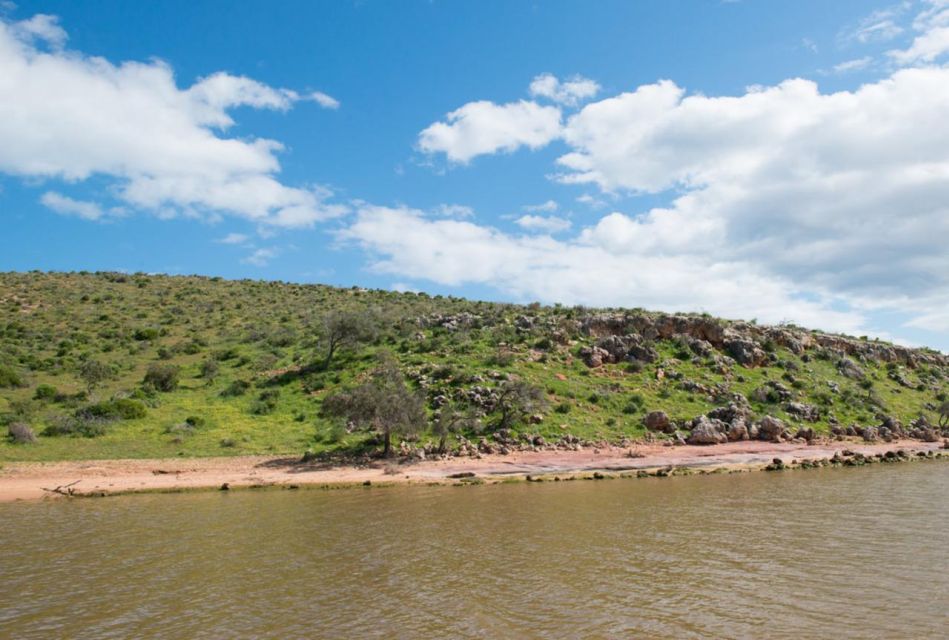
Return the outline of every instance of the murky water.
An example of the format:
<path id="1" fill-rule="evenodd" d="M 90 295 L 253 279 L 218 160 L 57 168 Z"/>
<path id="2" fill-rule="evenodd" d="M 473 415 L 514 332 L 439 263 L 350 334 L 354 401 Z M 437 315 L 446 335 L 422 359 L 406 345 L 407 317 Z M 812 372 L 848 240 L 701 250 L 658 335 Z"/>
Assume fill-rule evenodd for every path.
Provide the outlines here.
<path id="1" fill-rule="evenodd" d="M 65 502 L 0 504 L 0 638 L 639 638 L 942 637 L 949 627 L 949 463 L 935 462 L 872 468 L 686 478 L 486 486 L 143 496 Z"/>

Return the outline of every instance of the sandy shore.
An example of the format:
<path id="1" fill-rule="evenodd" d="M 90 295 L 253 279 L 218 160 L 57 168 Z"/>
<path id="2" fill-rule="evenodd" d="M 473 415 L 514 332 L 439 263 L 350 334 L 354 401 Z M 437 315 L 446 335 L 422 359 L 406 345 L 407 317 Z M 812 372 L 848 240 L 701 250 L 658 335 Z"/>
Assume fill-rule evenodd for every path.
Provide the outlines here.
<path id="1" fill-rule="evenodd" d="M 97 495 L 149 491 L 177 491 L 220 487 L 226 483 L 231 488 L 270 486 L 330 486 L 363 484 L 455 482 L 460 474 L 471 474 L 487 481 L 516 477 L 586 474 L 593 472 L 616 473 L 668 468 L 699 470 L 762 468 L 778 457 L 784 462 L 825 459 L 848 449 L 868 456 L 901 449 L 912 454 L 940 450 L 943 444 L 900 441 L 891 443 L 869 444 L 850 442 L 832 442 L 808 445 L 759 442 L 740 442 L 708 446 L 681 446 L 641 445 L 625 448 L 588 449 L 580 451 L 554 451 L 520 452 L 509 455 L 486 455 L 481 458 L 458 458 L 417 462 L 379 461 L 366 466 L 339 466 L 316 462 L 300 463 L 298 458 L 259 456 L 219 458 L 72 461 L 48 463 L 5 463 L 0 471 L 0 502 L 61 497 L 46 490 L 69 485 L 75 493 Z"/>

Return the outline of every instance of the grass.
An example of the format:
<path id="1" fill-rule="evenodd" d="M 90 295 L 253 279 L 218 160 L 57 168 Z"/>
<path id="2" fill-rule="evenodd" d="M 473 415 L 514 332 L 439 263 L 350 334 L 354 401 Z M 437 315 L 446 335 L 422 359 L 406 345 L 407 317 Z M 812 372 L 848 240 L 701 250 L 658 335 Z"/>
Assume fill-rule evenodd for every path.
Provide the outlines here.
<path id="1" fill-rule="evenodd" d="M 576 327 L 590 311 L 578 308 L 507 305 L 420 294 L 282 283 L 108 273 L 0 273 L 0 400 L 0 427 L 14 421 L 28 422 L 40 436 L 38 444 L 16 445 L 0 437 L 0 461 L 218 456 L 358 450 L 367 445 L 367 433 L 346 433 L 339 424 L 320 416 L 322 397 L 363 379 L 382 349 L 393 353 L 410 380 L 423 376 L 430 384 L 424 391 L 429 399 L 476 385 L 495 386 L 499 377 L 516 376 L 544 389 L 551 408 L 539 425 L 518 424 L 517 430 L 555 440 L 568 433 L 590 441 L 643 437 L 642 417 L 649 411 L 661 409 L 682 422 L 719 406 L 723 400 L 681 388 L 684 381 L 745 395 L 758 415 L 770 414 L 795 423 L 782 404 L 754 401 L 754 391 L 773 380 L 793 390 L 794 400 L 822 407 L 822 420 L 813 425 L 819 432 L 828 430 L 827 411 L 832 411 L 840 423 L 872 424 L 882 412 L 908 421 L 923 413 L 935 419 L 934 407 L 945 397 L 949 372 L 945 366 L 899 367 L 898 371 L 914 388 L 906 388 L 892 379 L 885 363 L 872 360 L 859 363 L 873 384 L 873 402 L 868 390 L 838 372 L 834 358 L 815 350 L 807 361 L 785 349 L 773 349 L 777 362 L 755 369 L 733 364 L 720 372 L 710 358 L 687 358 L 675 341 L 656 341 L 660 359 L 636 372 L 619 363 L 590 370 L 577 355 L 580 348 L 595 342 Z M 146 417 L 110 422 L 104 435 L 94 438 L 41 436 L 47 425 L 102 400 L 133 397 L 147 405 Z M 374 340 L 339 352 L 326 371 L 315 365 L 324 357 L 320 340 L 321 317 L 333 310 L 350 310 L 375 316 L 381 329 Z M 142 388 L 147 369 L 156 364 L 177 366 L 179 382 L 174 391 L 162 392 Z M 109 365 L 114 374 L 90 390 L 79 374 L 90 359 Z M 469 313 L 481 317 L 475 326 L 451 331 L 423 319 Z M 217 374 L 211 381 L 201 375 L 206 361 L 216 362 Z M 517 329 L 519 316 L 535 317 L 534 329 Z M 229 394 L 236 381 L 247 383 L 243 394 Z M 569 344 L 552 339 L 566 327 Z M 199 424 L 183 427 L 189 417 Z M 840 387 L 831 394 L 829 382 Z"/>

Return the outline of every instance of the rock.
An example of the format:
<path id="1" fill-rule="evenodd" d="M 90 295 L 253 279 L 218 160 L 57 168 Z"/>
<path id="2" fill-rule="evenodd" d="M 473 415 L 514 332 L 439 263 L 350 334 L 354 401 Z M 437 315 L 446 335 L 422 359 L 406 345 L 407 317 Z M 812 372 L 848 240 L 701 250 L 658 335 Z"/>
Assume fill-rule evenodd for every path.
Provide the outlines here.
<path id="1" fill-rule="evenodd" d="M 750 436 L 745 420 L 742 418 L 737 418 L 728 425 L 726 434 L 728 441 L 732 441 L 749 440 Z"/>
<path id="2" fill-rule="evenodd" d="M 820 418 L 820 410 L 815 406 L 803 403 L 791 402 L 786 405 L 785 409 L 788 413 L 802 420 L 809 422 L 817 422 Z"/>
<path id="3" fill-rule="evenodd" d="M 865 441 L 870 442 L 876 441 L 879 437 L 879 430 L 875 427 L 869 426 L 863 428 L 861 435 Z"/>
<path id="4" fill-rule="evenodd" d="M 854 362 L 848 358 L 843 358 L 837 363 L 837 368 L 840 373 L 845 376 L 852 379 L 863 379 L 865 375 L 863 370 Z"/>
<path id="5" fill-rule="evenodd" d="M 591 368 L 597 368 L 610 361 L 610 355 L 608 351 L 599 347 L 596 346 L 592 347 L 585 347 L 580 350 L 579 355 L 580 357 L 587 366 Z"/>
<path id="6" fill-rule="evenodd" d="M 672 433 L 675 429 L 668 415 L 662 411 L 654 411 L 647 414 L 644 419 L 644 425 L 648 431 L 667 433 Z"/>
<path id="7" fill-rule="evenodd" d="M 798 430 L 794 437 L 810 442 L 814 439 L 816 434 L 813 429 L 808 427 L 809 428 L 802 428 Z"/>
<path id="8" fill-rule="evenodd" d="M 729 332 L 724 341 L 724 345 L 726 352 L 740 364 L 750 367 L 759 366 L 767 361 L 768 357 L 756 342 Z"/>
<path id="9" fill-rule="evenodd" d="M 785 430 L 785 424 L 779 419 L 769 415 L 761 419 L 757 425 L 758 429 L 758 438 L 774 442 L 780 442 L 782 435 Z"/>
<path id="10" fill-rule="evenodd" d="M 693 420 L 691 433 L 687 440 L 688 444 L 699 445 L 721 444 L 727 442 L 728 438 L 725 434 L 722 428 L 723 424 L 717 420 L 712 420 L 703 415 L 698 417 Z"/>

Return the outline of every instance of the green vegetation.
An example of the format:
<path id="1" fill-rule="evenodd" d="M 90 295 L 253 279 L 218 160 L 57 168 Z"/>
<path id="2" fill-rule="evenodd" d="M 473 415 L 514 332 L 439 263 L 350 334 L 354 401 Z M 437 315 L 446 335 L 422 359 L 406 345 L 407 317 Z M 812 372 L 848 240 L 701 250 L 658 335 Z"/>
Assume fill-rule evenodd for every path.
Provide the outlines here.
<path id="1" fill-rule="evenodd" d="M 580 354 L 605 333 L 590 330 L 589 318 L 608 313 L 576 307 L 500 304 L 420 294 L 283 283 L 111 273 L 0 273 L 0 434 L 0 460 L 31 460 L 228 455 L 381 450 L 387 438 L 451 448 L 457 436 L 474 437 L 499 430 L 554 442 L 567 435 L 591 441 L 644 437 L 643 417 L 658 409 L 680 424 L 743 396 L 756 416 L 772 415 L 796 425 L 806 421 L 788 409 L 791 402 L 817 409 L 805 425 L 825 433 L 832 423 L 874 425 L 886 414 L 908 423 L 922 414 L 937 425 L 949 388 L 949 369 L 944 356 L 921 350 L 915 362 L 840 353 L 830 342 L 793 350 L 770 338 L 759 340 L 761 362 L 743 367 L 718 348 L 710 350 L 681 338 L 652 336 L 632 348 L 637 357 L 590 368 Z M 899 348 L 863 341 L 870 351 Z M 378 398 L 393 405 L 380 414 Z M 628 317 L 660 317 L 632 310 Z M 706 318 L 718 327 L 731 324 Z"/>

